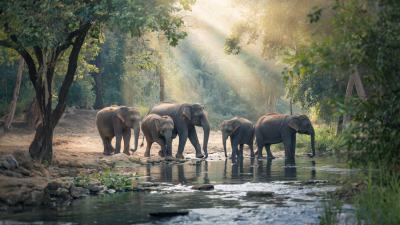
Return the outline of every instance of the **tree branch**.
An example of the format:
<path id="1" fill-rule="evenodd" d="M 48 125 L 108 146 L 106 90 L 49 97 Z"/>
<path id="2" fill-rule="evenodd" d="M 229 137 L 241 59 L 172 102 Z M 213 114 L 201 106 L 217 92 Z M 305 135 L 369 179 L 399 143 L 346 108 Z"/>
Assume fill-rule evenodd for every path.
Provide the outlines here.
<path id="1" fill-rule="evenodd" d="M 39 46 L 35 46 L 33 47 L 39 66 L 40 67 L 43 63 L 43 54 L 41 48 Z"/>
<path id="2" fill-rule="evenodd" d="M 71 45 L 73 44 L 73 39 L 79 35 L 88 31 L 91 26 L 91 22 L 89 21 L 80 26 L 77 30 L 75 30 L 68 34 L 68 36 L 64 42 L 64 43 L 57 47 L 56 52 L 57 57 L 59 54 L 65 50 Z"/>
<path id="3" fill-rule="evenodd" d="M 91 26 L 90 22 L 88 25 L 82 26 L 86 29 L 81 30 L 73 43 L 73 47 L 69 56 L 68 63 L 68 68 L 64 79 L 58 95 L 58 103 L 52 114 L 52 123 L 53 129 L 61 117 L 65 109 L 66 105 L 66 101 L 69 89 L 74 79 L 75 73 L 76 72 L 78 59 L 81 48 L 85 40 L 87 33 Z"/>
<path id="4" fill-rule="evenodd" d="M 27 65 L 30 79 L 35 89 L 37 88 L 36 82 L 37 78 L 37 72 L 35 63 L 33 59 L 29 53 L 18 41 L 15 35 L 11 35 L 10 38 L 12 40 L 0 40 L 0 46 L 4 46 L 5 47 L 10 48 L 18 52 L 24 59 Z"/>

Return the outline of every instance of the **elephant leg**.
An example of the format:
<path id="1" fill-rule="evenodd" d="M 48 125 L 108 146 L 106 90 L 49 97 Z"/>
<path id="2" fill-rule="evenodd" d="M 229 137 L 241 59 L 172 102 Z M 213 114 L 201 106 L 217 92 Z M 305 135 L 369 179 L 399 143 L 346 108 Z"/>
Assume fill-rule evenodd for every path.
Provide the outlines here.
<path id="1" fill-rule="evenodd" d="M 272 153 L 270 147 L 271 149 L 271 145 L 270 144 L 266 144 L 265 146 L 267 153 L 267 159 L 271 160 L 269 159 L 274 159 L 277 157 L 274 157 Z"/>
<path id="2" fill-rule="evenodd" d="M 144 155 L 144 157 L 150 157 L 150 150 L 153 143 L 152 139 L 151 141 L 150 138 L 146 138 L 146 145 L 147 143 L 146 148 Z"/>
<path id="3" fill-rule="evenodd" d="M 179 135 L 179 141 L 178 150 L 176 156 L 176 158 L 180 158 L 183 159 L 183 153 L 186 142 L 188 137 L 188 133 L 187 128 L 185 129 L 183 129 Z"/>
<path id="4" fill-rule="evenodd" d="M 230 139 L 231 141 L 232 154 L 231 159 L 232 159 L 232 163 L 236 163 L 237 158 L 238 146 L 238 141 L 235 139 L 231 137 Z"/>
<path id="5" fill-rule="evenodd" d="M 291 138 L 293 137 L 289 137 L 284 139 L 283 138 L 283 142 L 285 150 L 285 160 L 291 161 L 292 160 L 293 160 L 291 152 L 292 144 L 292 142 Z"/>
<path id="6" fill-rule="evenodd" d="M 239 151 L 240 157 L 244 158 L 243 157 L 243 152 L 244 144 L 240 144 L 239 147 Z"/>
<path id="7" fill-rule="evenodd" d="M 289 153 L 290 153 L 289 155 L 289 159 L 293 160 L 294 162 L 295 157 L 296 141 L 296 133 L 293 133 L 292 136 L 292 140 Z"/>
<path id="8" fill-rule="evenodd" d="M 122 152 L 128 155 L 130 155 L 129 149 L 130 151 L 130 145 L 131 131 L 132 130 L 128 129 L 123 133 L 124 147 L 124 151 Z"/>
<path id="9" fill-rule="evenodd" d="M 122 138 L 122 134 L 116 134 L 115 139 L 116 137 L 116 141 L 115 154 L 116 154 L 120 153 L 121 145 Z"/>
<path id="10" fill-rule="evenodd" d="M 250 157 L 253 158 L 255 157 L 254 149 L 253 148 L 253 144 L 251 143 L 249 144 L 248 144 L 250 151 Z"/>
<path id="11" fill-rule="evenodd" d="M 188 132 L 190 142 L 191 142 L 195 149 L 196 153 L 196 158 L 202 158 L 205 156 L 201 153 L 201 149 L 197 135 L 196 130 L 194 126 L 193 126 L 189 128 L 189 134 Z"/>
<path id="12" fill-rule="evenodd" d="M 101 137 L 103 144 L 104 149 L 103 152 L 104 155 L 111 155 L 113 151 L 111 147 L 111 142 L 109 138 L 101 136 Z"/>
<path id="13" fill-rule="evenodd" d="M 262 155 L 263 145 L 262 145 L 258 143 L 257 144 L 257 157 L 260 161 L 261 160 L 263 156 Z"/>
<path id="14" fill-rule="evenodd" d="M 166 144 L 164 140 L 162 139 L 158 139 L 154 141 L 156 142 L 160 145 L 161 149 L 159 152 L 159 154 L 161 157 L 165 157 L 168 156 L 166 150 Z"/>

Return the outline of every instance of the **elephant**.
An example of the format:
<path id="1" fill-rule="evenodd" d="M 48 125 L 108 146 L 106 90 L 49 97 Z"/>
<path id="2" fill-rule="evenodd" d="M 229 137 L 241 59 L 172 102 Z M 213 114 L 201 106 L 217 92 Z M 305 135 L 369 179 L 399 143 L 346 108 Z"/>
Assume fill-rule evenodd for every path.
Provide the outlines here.
<path id="1" fill-rule="evenodd" d="M 305 134 L 310 135 L 311 139 L 311 147 L 312 153 L 307 154 L 311 157 L 315 157 L 315 134 L 314 129 L 310 120 L 306 115 L 287 115 L 275 113 L 271 113 L 262 116 L 259 118 L 255 126 L 255 132 L 257 147 L 258 155 L 258 159 L 262 159 L 262 150 L 265 146 L 267 153 L 267 158 L 272 159 L 276 158 L 272 155 L 270 149 L 271 144 L 275 144 L 283 142 L 285 150 L 285 156 L 286 160 L 294 162 L 295 158 L 296 133 Z"/>
<path id="2" fill-rule="evenodd" d="M 238 153 L 238 144 L 240 147 L 240 151 L 243 155 L 243 145 L 245 144 L 249 146 L 251 155 L 251 158 L 254 158 L 253 144 L 254 140 L 254 126 L 252 122 L 245 118 L 241 117 L 233 117 L 232 119 L 223 121 L 220 126 L 222 134 L 222 139 L 225 156 L 227 158 L 226 145 L 226 141 L 229 136 L 230 138 L 232 149 L 232 161 L 236 161 L 236 157 Z"/>
<path id="3" fill-rule="evenodd" d="M 210 127 L 206 112 L 203 106 L 197 103 L 193 104 L 183 103 L 184 104 L 174 103 L 168 103 L 164 102 L 157 105 L 152 108 L 149 113 L 157 114 L 162 116 L 166 115 L 170 116 L 173 120 L 174 124 L 174 130 L 173 135 L 179 135 L 179 141 L 178 150 L 176 154 L 176 158 L 183 158 L 183 153 L 186 142 L 188 137 L 194 147 L 196 151 L 196 157 L 199 158 L 208 157 L 208 153 L 207 148 L 210 131 Z M 201 152 L 201 146 L 200 146 L 196 131 L 195 126 L 202 126 L 204 133 L 203 146 L 204 156 Z M 173 152 L 168 152 L 171 154 Z"/>
<path id="4" fill-rule="evenodd" d="M 156 114 L 149 114 L 142 120 L 141 128 L 147 143 L 146 150 L 144 154 L 145 157 L 150 157 L 150 149 L 153 143 L 155 142 L 159 144 L 164 156 L 170 155 L 169 152 L 171 152 L 172 144 L 172 139 L 177 137 L 172 135 L 174 128 L 174 122 L 170 116 L 160 116 Z"/>
<path id="5" fill-rule="evenodd" d="M 131 129 L 134 129 L 135 140 L 134 144 L 135 144 L 133 151 L 137 151 L 140 128 L 140 123 L 141 119 L 139 111 L 136 108 L 124 106 L 116 106 L 115 105 L 108 107 L 104 108 L 99 111 L 96 116 L 96 124 L 104 146 L 103 155 L 111 155 L 115 150 L 115 154 L 120 153 L 121 143 L 122 137 L 124 140 L 124 148 L 123 152 L 130 156 L 129 149 L 131 133 Z M 116 145 L 114 150 L 111 145 L 111 140 L 115 137 L 116 139 Z"/>

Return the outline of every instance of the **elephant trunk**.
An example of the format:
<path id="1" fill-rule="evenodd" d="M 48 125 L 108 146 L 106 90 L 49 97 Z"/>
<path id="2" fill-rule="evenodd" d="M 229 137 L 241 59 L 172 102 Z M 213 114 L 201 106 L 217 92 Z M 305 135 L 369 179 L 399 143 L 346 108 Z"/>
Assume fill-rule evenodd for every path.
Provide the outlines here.
<path id="1" fill-rule="evenodd" d="M 223 131 L 222 132 L 222 139 L 223 145 L 225 156 L 226 157 L 227 157 L 226 144 L 226 143 L 228 136 L 227 132 Z"/>
<path id="2" fill-rule="evenodd" d="M 206 116 L 204 116 L 201 121 L 201 125 L 203 129 L 204 134 L 203 145 L 204 157 L 207 158 L 208 156 L 208 147 L 207 149 L 208 142 L 210 131 L 210 126 L 208 120 Z"/>
<path id="3" fill-rule="evenodd" d="M 310 157 L 314 157 L 315 155 L 315 133 L 313 129 L 311 133 L 310 132 L 311 140 L 311 148 L 312 152 L 310 156 Z"/>
<path id="4" fill-rule="evenodd" d="M 134 134 L 135 138 L 134 143 L 134 151 L 136 151 L 138 147 L 139 136 L 140 132 L 140 125 L 139 123 L 135 125 L 134 128 Z"/>

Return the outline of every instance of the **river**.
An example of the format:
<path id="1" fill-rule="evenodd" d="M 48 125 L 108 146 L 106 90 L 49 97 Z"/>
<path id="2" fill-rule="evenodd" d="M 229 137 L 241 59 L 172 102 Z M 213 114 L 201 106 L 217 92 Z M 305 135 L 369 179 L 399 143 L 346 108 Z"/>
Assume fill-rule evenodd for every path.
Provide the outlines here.
<path id="1" fill-rule="evenodd" d="M 340 180 L 350 178 L 359 171 L 346 168 L 346 164 L 339 163 L 333 158 L 328 157 L 313 159 L 298 157 L 295 165 L 286 165 L 283 159 L 256 161 L 246 158 L 236 164 L 224 159 L 204 161 L 193 160 L 185 163 L 177 164 L 162 163 L 153 165 L 144 165 L 132 167 L 132 171 L 140 171 L 142 176 L 138 179 L 142 181 L 161 184 L 157 190 L 148 192 L 132 192 L 118 193 L 86 198 L 74 201 L 71 205 L 55 209 L 43 208 L 37 208 L 12 214 L 0 215 L 0 224 L 127 224 L 258 224 L 319 224 L 319 217 L 327 197 L 326 193 L 336 189 Z M 148 214 L 152 213 L 177 211 L 189 213 L 186 215 L 163 218 L 153 217 Z M 353 208 L 349 205 L 344 205 L 341 217 L 342 222 L 347 223 L 352 220 Z M 208 191 L 199 191 L 191 189 L 191 185 L 210 184 L 214 185 L 214 190 Z M 266 196 L 261 195 L 267 191 Z M 263 193 L 257 195 L 259 191 Z"/>

